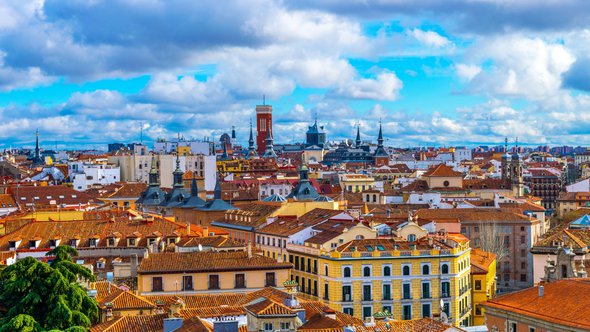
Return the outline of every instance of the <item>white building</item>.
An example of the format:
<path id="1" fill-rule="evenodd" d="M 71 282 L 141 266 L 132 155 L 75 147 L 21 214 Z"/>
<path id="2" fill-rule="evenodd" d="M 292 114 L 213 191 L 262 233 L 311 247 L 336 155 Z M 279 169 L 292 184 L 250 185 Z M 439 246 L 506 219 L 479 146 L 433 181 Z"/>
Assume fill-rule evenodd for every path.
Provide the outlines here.
<path id="1" fill-rule="evenodd" d="M 140 182 L 149 183 L 149 172 L 151 167 L 152 155 L 122 155 L 120 156 L 109 156 L 108 162 L 120 166 L 121 181 L 126 182 Z M 216 170 L 216 159 L 214 155 L 189 155 L 187 156 L 180 156 L 180 167 L 183 172 L 189 171 L 194 172 L 199 176 L 204 178 L 205 191 L 214 191 L 217 173 Z M 162 154 L 160 155 L 155 155 L 158 159 L 160 182 L 161 187 L 171 188 L 173 184 L 173 172 L 176 167 L 176 155 L 170 154 Z"/>
<path id="2" fill-rule="evenodd" d="M 178 147 L 190 147 L 190 153 L 194 155 L 202 154 L 205 155 L 213 155 L 213 142 L 179 139 L 173 140 L 159 140 L 154 143 L 154 152 L 160 154 L 171 154 L 176 152 Z"/>
<path id="3" fill-rule="evenodd" d="M 466 148 L 462 147 L 457 147 L 455 149 L 453 157 L 455 162 L 460 162 L 464 160 L 468 160 L 468 161 L 472 160 L 472 153 L 471 149 Z"/>
<path id="4" fill-rule="evenodd" d="M 84 191 L 90 188 L 94 185 L 106 185 L 118 182 L 120 181 L 120 168 L 117 166 L 106 164 L 96 164 L 80 162 L 68 162 L 68 168 L 70 180 L 73 184 L 73 188 L 78 191 Z"/>

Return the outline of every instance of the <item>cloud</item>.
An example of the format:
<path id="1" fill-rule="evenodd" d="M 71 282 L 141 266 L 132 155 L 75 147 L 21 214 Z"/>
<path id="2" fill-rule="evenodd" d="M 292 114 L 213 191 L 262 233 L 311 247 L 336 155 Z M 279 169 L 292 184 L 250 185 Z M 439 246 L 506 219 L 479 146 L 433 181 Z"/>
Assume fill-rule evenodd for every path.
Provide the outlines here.
<path id="1" fill-rule="evenodd" d="M 469 81 L 471 80 L 481 72 L 481 68 L 477 65 L 472 65 L 464 64 L 458 63 L 460 64 L 455 65 L 455 68 L 459 77 L 460 78 Z"/>
<path id="2" fill-rule="evenodd" d="M 378 74 L 376 78 L 362 78 L 350 82 L 333 90 L 331 94 L 336 97 L 355 99 L 390 100 L 388 101 L 396 100 L 403 85 L 402 81 L 392 72 L 383 72 L 385 73 Z"/>
<path id="3" fill-rule="evenodd" d="M 422 43 L 430 47 L 441 48 L 449 46 L 453 46 L 450 40 L 434 31 L 426 31 L 419 29 L 412 29 L 407 33 Z"/>
<path id="4" fill-rule="evenodd" d="M 457 68 L 458 74 L 465 78 L 472 76 L 467 87 L 468 91 L 494 95 L 538 99 L 557 92 L 562 86 L 562 75 L 568 71 L 575 60 L 575 56 L 566 48 L 559 43 L 546 41 L 540 38 L 530 38 L 517 35 L 510 35 L 496 38 L 480 40 L 477 46 L 472 47 L 468 56 L 474 59 L 476 63 L 466 64 L 460 64 Z M 482 68 L 478 72 L 477 68 Z"/>

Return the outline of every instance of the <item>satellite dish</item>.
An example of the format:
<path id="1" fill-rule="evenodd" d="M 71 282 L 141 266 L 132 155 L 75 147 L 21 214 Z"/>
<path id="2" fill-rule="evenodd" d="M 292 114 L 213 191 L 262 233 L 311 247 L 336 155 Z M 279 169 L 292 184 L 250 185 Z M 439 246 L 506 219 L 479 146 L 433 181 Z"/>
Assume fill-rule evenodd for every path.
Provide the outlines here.
<path id="1" fill-rule="evenodd" d="M 201 244 L 199 244 L 198 247 L 198 251 L 202 251 L 203 249 Z"/>

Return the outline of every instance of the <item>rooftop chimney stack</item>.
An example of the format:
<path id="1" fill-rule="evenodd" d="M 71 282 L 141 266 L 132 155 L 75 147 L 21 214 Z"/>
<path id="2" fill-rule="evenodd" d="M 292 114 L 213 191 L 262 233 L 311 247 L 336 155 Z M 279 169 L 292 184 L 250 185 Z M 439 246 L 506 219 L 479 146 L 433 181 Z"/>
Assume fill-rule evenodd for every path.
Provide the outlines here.
<path id="1" fill-rule="evenodd" d="M 539 297 L 543 297 L 544 295 L 544 286 L 542 285 L 541 284 L 538 288 L 538 293 Z"/>
<path id="2" fill-rule="evenodd" d="M 247 250 L 248 258 L 252 258 L 252 248 L 251 241 L 248 242 Z"/>

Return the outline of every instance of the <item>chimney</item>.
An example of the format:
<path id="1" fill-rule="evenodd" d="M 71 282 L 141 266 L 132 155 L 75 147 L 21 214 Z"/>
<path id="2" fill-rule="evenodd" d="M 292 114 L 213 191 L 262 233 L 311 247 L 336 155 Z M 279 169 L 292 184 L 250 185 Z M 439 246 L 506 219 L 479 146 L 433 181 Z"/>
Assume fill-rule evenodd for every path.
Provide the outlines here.
<path id="1" fill-rule="evenodd" d="M 248 242 L 247 250 L 248 258 L 252 258 L 252 248 L 251 241 Z"/>
<path id="2" fill-rule="evenodd" d="M 138 265 L 138 257 L 137 253 L 132 253 L 130 257 L 130 271 L 131 277 L 137 277 Z"/>
<path id="3" fill-rule="evenodd" d="M 543 297 L 544 295 L 544 286 L 542 285 L 541 284 L 538 288 L 538 295 L 539 297 Z"/>
<path id="4" fill-rule="evenodd" d="M 204 237 L 208 237 L 209 235 L 209 230 L 208 226 L 203 226 L 202 230 L 203 236 Z"/>

